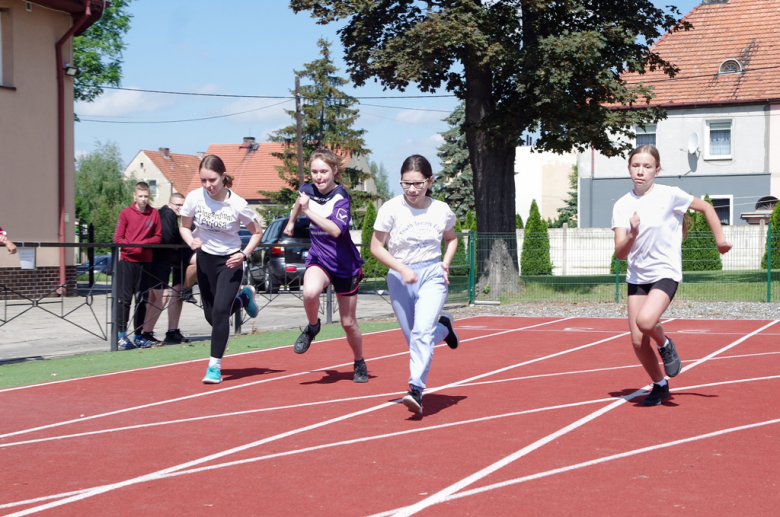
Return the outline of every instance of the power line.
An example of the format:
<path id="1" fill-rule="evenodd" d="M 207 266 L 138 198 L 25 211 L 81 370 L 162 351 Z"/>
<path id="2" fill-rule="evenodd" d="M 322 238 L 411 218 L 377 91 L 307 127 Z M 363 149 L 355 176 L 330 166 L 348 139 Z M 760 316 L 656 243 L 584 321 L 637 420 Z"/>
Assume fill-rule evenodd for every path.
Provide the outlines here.
<path id="1" fill-rule="evenodd" d="M 267 106 L 224 115 L 221 115 L 191 119 L 170 120 L 164 121 L 119 121 L 99 120 L 84 118 L 80 118 L 79 121 L 90 122 L 120 124 L 156 124 L 175 123 L 199 121 L 207 120 L 230 117 L 233 116 L 258 111 L 287 103 L 294 99 L 290 98 L 281 102 Z"/>
<path id="2" fill-rule="evenodd" d="M 226 94 L 202 93 L 170 91 L 142 89 L 107 86 L 101 86 L 101 88 L 106 89 L 162 94 L 192 96 L 217 97 L 240 98 L 253 98 L 276 99 L 293 99 L 293 96 L 273 96 L 251 95 Z M 445 95 L 430 95 L 408 96 L 377 96 L 353 97 L 359 99 L 410 99 L 420 98 L 424 99 L 431 98 L 452 98 L 456 95 L 449 94 Z"/>

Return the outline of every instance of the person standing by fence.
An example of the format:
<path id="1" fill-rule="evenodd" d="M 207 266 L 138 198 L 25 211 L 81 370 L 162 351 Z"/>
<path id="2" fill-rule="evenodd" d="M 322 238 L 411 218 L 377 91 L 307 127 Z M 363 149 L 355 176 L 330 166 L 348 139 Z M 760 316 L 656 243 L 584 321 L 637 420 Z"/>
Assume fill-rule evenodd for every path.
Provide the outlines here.
<path id="1" fill-rule="evenodd" d="M 247 256 L 253 252 L 263 234 L 253 209 L 249 207 L 246 201 L 231 190 L 233 177 L 226 173 L 225 163 L 217 155 L 206 155 L 200 163 L 199 171 L 202 187 L 189 193 L 180 211 L 181 217 L 180 233 L 185 244 L 196 251 L 197 276 L 205 318 L 212 327 L 210 360 L 203 383 L 217 384 L 222 382 L 221 362 L 227 346 L 230 330 L 229 317 L 243 307 L 252 318 L 258 315 L 254 288 L 250 286 L 241 287 L 244 272 L 242 266 Z M 241 224 L 245 225 L 252 235 L 245 249 L 241 251 L 241 240 L 239 234 Z M 190 230 L 194 220 L 195 230 Z"/>
<path id="2" fill-rule="evenodd" d="M 356 312 L 358 287 L 363 275 L 361 267 L 364 263 L 351 238 L 349 227 L 351 216 L 350 197 L 345 188 L 336 182 L 343 166 L 340 158 L 328 150 L 318 149 L 312 153 L 309 164 L 312 182 L 301 185 L 299 196 L 292 210 L 284 233 L 292 237 L 297 216 L 302 211 L 310 221 L 311 247 L 307 256 L 303 285 L 304 306 L 309 323 L 294 344 L 294 351 L 299 354 L 305 353 L 322 326 L 319 318 L 320 294 L 331 284 L 337 296 L 341 324 L 354 355 L 353 382 L 364 383 L 369 381 L 362 346 L 362 333 L 356 321 Z"/>
<path id="3" fill-rule="evenodd" d="M 654 183 L 661 170 L 660 155 L 653 145 L 642 145 L 631 151 L 628 160 L 628 168 L 634 188 L 616 202 L 613 208 L 612 227 L 615 239 L 615 254 L 619 260 L 628 259 L 626 282 L 628 286 L 628 319 L 634 351 L 653 383 L 651 393 L 644 398 L 642 404 L 646 406 L 656 406 L 670 396 L 668 380 L 663 376 L 673 377 L 679 374 L 682 366 L 674 342 L 666 336 L 660 319 L 674 297 L 679 284 L 683 281 L 681 242 L 687 231 L 685 216 L 689 208 L 703 213 L 714 235 L 718 251 L 722 254 L 728 252 L 733 245 L 725 239 L 720 221 L 712 205 L 683 191 L 679 188 Z M 664 373 L 660 367 L 650 340 L 655 342 L 664 364 Z"/>
<path id="4" fill-rule="evenodd" d="M 453 318 L 449 313 L 441 312 L 448 294 L 449 268 L 457 247 L 457 236 L 454 230 L 456 217 L 447 204 L 427 196 L 433 180 L 432 168 L 427 159 L 419 155 L 412 155 L 405 160 L 401 168 L 401 185 L 404 193 L 386 202 L 378 212 L 371 243 L 371 253 L 383 264 L 390 268 L 387 281 L 392 306 L 410 350 L 410 364 L 409 391 L 402 401 L 409 411 L 422 414 L 422 395 L 430 368 L 435 344 L 444 340 L 451 349 L 457 348 L 459 340 L 453 326 Z M 443 259 L 441 255 L 441 243 L 444 237 L 446 250 Z"/>
<path id="5" fill-rule="evenodd" d="M 7 237 L 7 232 L 0 227 L 0 246 L 6 246 L 8 254 L 13 254 L 17 253 L 17 248 L 15 244 Z"/>

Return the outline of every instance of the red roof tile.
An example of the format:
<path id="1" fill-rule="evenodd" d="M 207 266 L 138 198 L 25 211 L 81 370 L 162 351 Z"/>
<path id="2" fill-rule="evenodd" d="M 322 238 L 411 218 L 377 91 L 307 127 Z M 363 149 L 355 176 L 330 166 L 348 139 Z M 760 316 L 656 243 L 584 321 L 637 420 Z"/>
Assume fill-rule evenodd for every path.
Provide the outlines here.
<path id="1" fill-rule="evenodd" d="M 167 179 L 173 183 L 173 187 L 177 192 L 187 194 L 193 176 L 196 176 L 200 162 L 200 158 L 196 155 L 192 155 L 173 153 L 168 153 L 169 158 L 165 158 L 161 152 L 156 151 L 142 150 Z"/>
<path id="2" fill-rule="evenodd" d="M 623 74 L 629 84 L 642 83 L 653 86 L 656 96 L 650 104 L 668 107 L 709 103 L 744 103 L 769 99 L 780 99 L 780 3 L 776 0 L 729 0 L 728 3 L 702 4 L 694 8 L 684 19 L 695 27 L 691 30 L 665 34 L 654 47 L 655 52 L 681 69 L 673 80 L 659 71 L 642 74 Z M 744 72 L 733 74 L 718 74 L 720 65 L 730 58 L 741 62 Z"/>
<path id="3" fill-rule="evenodd" d="M 258 143 L 255 151 L 252 145 L 242 144 L 210 144 L 206 154 L 214 154 L 220 157 L 225 164 L 228 173 L 234 176 L 232 190 L 248 201 L 257 201 L 267 199 L 257 192 L 260 190 L 273 191 L 281 190 L 287 184 L 279 177 L 277 167 L 283 162 L 270 153 L 282 152 L 284 144 L 280 143 Z M 186 190 L 186 193 L 201 187 L 199 176 L 195 174 Z"/>

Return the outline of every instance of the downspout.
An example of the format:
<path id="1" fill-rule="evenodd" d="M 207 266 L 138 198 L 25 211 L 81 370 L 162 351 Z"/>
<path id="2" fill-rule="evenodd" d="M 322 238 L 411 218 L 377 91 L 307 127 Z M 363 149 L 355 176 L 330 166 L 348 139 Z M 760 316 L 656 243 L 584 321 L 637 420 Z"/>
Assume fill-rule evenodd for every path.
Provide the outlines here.
<path id="1" fill-rule="evenodd" d="M 594 187 L 595 165 L 595 148 L 591 147 L 591 170 L 589 194 L 589 227 L 593 228 L 593 191 Z"/>
<path id="2" fill-rule="evenodd" d="M 84 23 L 91 14 L 91 0 L 82 0 L 85 10 L 61 39 L 55 44 L 56 62 L 58 106 L 58 193 L 59 219 L 58 240 L 60 244 L 65 244 L 65 111 L 65 94 L 62 49 L 65 44 Z M 64 247 L 59 247 L 59 285 L 63 287 L 66 283 L 66 251 Z M 65 292 L 64 288 L 60 286 L 59 293 L 64 296 Z"/>

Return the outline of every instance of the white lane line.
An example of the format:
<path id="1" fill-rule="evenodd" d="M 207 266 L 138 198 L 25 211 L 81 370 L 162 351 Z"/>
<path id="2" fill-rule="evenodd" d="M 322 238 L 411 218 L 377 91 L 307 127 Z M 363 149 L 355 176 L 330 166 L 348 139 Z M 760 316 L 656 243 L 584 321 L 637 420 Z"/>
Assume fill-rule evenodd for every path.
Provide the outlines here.
<path id="1" fill-rule="evenodd" d="M 11 514 L 8 516 L 21 516 L 31 514 L 98 495 L 106 492 L 135 484 L 142 483 L 156 479 L 163 475 L 182 470 L 229 455 L 297 434 L 368 413 L 394 405 L 397 402 L 389 402 L 328 420 L 293 430 L 230 449 L 162 470 L 127 480 L 91 489 L 89 491 Z M 498 373 L 528 363 L 520 363 L 513 366 L 503 368 L 493 372 L 489 372 L 443 386 L 430 391 L 437 391 L 456 386 L 462 382 L 467 382 Z M 545 322 L 527 327 L 532 328 L 568 320 L 569 318 Z M 497 333 L 493 335 L 502 335 L 508 332 L 524 331 L 525 327 Z M 549 357 L 554 357 L 562 354 L 556 353 Z M 570 351 L 578 350 L 585 347 L 579 347 Z M 535 362 L 539 359 L 531 361 Z"/>
<path id="2" fill-rule="evenodd" d="M 342 441 L 266 455 L 174 472 L 160 476 L 156 479 L 162 479 L 217 469 L 243 465 L 260 461 L 343 446 L 412 434 L 489 421 L 512 417 L 606 402 L 615 400 L 615 397 L 609 397 L 552 406 L 531 409 L 441 424 Z M 780 379 L 780 375 L 732 380 L 703 384 L 686 386 L 670 389 L 674 392 L 690 390 L 705 387 L 714 387 L 742 383 Z M 42 501 L 61 498 L 86 492 L 94 488 L 69 492 L 9 503 L 0 505 L 0 509 L 31 504 Z M 447 499 L 459 498 L 459 493 Z M 389 515 L 397 510 L 385 513 Z"/>
<path id="3" fill-rule="evenodd" d="M 438 504 L 448 497 L 455 493 L 539 448 L 556 439 L 586 424 L 604 414 L 618 407 L 637 396 L 643 394 L 642 389 L 637 391 L 598 410 L 531 444 L 469 476 L 410 506 L 394 514 L 399 517 L 408 517 L 434 504 Z M 775 320 L 760 328 L 682 369 L 681 372 L 685 372 L 709 359 L 734 347 L 751 337 L 776 324 L 779 320 Z"/>
<path id="4" fill-rule="evenodd" d="M 163 400 L 152 403 L 129 407 L 104 413 L 69 420 L 21 430 L 0 435 L 0 439 L 82 422 L 162 405 L 213 395 L 275 381 L 283 380 L 315 372 L 347 366 L 354 364 L 350 362 L 321 368 L 314 370 L 309 370 L 281 376 L 268 378 L 242 384 L 207 391 L 170 399 Z M 546 322 L 530 326 L 507 330 L 463 340 L 460 342 L 466 342 L 493 337 L 512 332 L 517 332 L 536 327 L 561 322 L 569 318 Z M 372 358 L 368 358 L 369 362 L 406 355 L 408 355 L 408 350 L 400 352 Z M 443 342 L 436 347 L 447 346 Z"/>
<path id="5" fill-rule="evenodd" d="M 576 464 L 505 481 L 470 490 L 460 492 L 446 498 L 442 502 L 450 501 L 479 494 L 501 488 L 554 475 L 568 472 L 582 468 L 658 450 L 737 432 L 780 423 L 780 418 L 724 429 L 687 438 L 638 449 Z M 405 508 L 396 509 L 372 515 L 371 517 L 388 517 L 402 512 Z"/>

